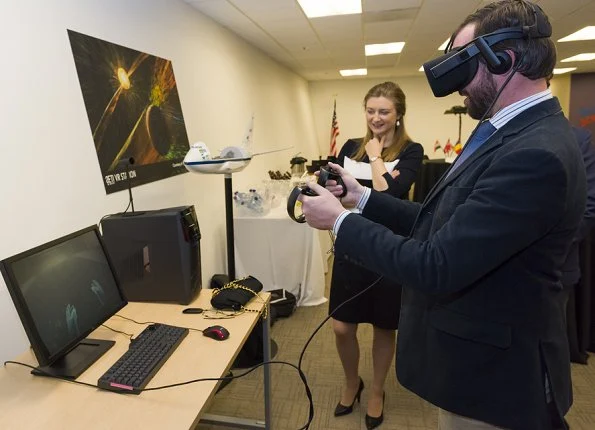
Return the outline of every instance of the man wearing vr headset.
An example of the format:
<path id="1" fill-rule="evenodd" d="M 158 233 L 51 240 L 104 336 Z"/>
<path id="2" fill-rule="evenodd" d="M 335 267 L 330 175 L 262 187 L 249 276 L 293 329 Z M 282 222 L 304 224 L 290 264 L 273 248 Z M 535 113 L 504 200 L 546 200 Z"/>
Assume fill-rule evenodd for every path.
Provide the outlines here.
<path id="1" fill-rule="evenodd" d="M 459 91 L 472 117 L 483 120 L 451 167 L 422 204 L 390 198 L 362 186 L 338 165 L 330 164 L 340 174 L 348 191 L 341 203 L 362 209 L 361 216 L 347 211 L 336 198 L 343 188 L 330 182 L 326 189 L 314 183 L 310 187 L 319 196 L 301 196 L 302 210 L 310 226 L 321 229 L 332 229 L 336 235 L 335 254 L 403 284 L 403 294 L 397 344 L 397 377 L 402 385 L 439 407 L 439 429 L 488 429 L 543 430 L 568 428 L 563 418 L 573 402 L 560 270 L 585 208 L 585 174 L 582 159 L 570 126 L 546 85 L 556 60 L 549 21 L 541 9 L 525 0 L 503 0 L 485 6 L 466 18 L 453 37 L 450 52 L 423 66 L 436 97 Z"/>

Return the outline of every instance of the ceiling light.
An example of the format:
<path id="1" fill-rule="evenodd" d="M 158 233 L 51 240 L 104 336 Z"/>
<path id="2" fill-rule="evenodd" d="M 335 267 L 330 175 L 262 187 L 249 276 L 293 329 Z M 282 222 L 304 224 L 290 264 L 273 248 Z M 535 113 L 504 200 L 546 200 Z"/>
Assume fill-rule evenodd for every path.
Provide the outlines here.
<path id="1" fill-rule="evenodd" d="M 573 71 L 577 69 L 576 67 L 571 67 L 569 68 L 554 68 L 553 73 L 556 74 L 562 74 L 567 73 Z"/>
<path id="2" fill-rule="evenodd" d="M 298 2 L 308 18 L 312 18 L 329 16 L 355 14 L 362 14 L 361 0 L 298 0 Z"/>
<path id="3" fill-rule="evenodd" d="M 591 40 L 595 39 L 595 26 L 587 26 L 582 29 L 575 32 L 565 37 L 558 40 L 558 42 L 578 41 L 583 40 Z"/>
<path id="4" fill-rule="evenodd" d="M 450 40 L 450 38 L 449 38 L 443 42 L 438 49 L 440 51 L 444 51 L 448 45 L 448 44 Z"/>
<path id="5" fill-rule="evenodd" d="M 368 69 L 365 68 L 361 69 L 351 69 L 341 70 L 339 71 L 342 76 L 363 76 L 367 75 L 367 70 Z"/>
<path id="6" fill-rule="evenodd" d="M 561 60 L 561 62 L 586 61 L 595 60 L 595 53 L 583 53 Z"/>
<path id="7" fill-rule="evenodd" d="M 371 44 L 365 45 L 365 55 L 370 56 L 390 54 L 400 53 L 405 45 L 405 42 L 392 42 L 394 43 L 375 44 Z"/>

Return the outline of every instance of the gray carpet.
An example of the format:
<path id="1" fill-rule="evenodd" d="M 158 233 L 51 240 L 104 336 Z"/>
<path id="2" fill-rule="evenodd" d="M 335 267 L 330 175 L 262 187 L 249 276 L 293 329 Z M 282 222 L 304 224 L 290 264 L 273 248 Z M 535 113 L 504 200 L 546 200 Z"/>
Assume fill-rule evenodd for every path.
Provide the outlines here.
<path id="1" fill-rule="evenodd" d="M 340 395 L 342 379 L 342 370 L 335 348 L 334 337 L 328 321 L 311 342 L 305 354 L 302 368 L 306 374 L 313 397 L 315 413 L 310 429 L 341 430 L 365 430 L 364 418 L 366 413 L 367 393 L 365 389 L 362 394 L 362 405 L 356 404 L 353 413 L 347 416 L 335 418 L 333 412 Z M 304 388 L 296 370 L 288 366 L 274 365 L 272 369 L 272 402 L 273 430 L 295 430 L 305 425 L 308 417 L 308 403 Z M 403 388 L 397 382 L 394 369 L 388 375 L 386 386 L 385 421 L 380 428 L 410 430 L 433 430 L 437 428 L 437 409 Z M 262 370 L 258 369 L 246 377 L 233 381 L 216 395 L 208 413 L 249 418 L 260 418 L 264 417 Z M 272 335 L 280 350 L 274 360 L 287 361 L 297 365 L 301 351 L 309 336 L 327 315 L 327 304 L 315 307 L 301 307 L 289 318 L 278 320 L 272 328 Z M 572 364 L 574 394 L 574 405 L 567 417 L 572 430 L 595 430 L 595 358 L 592 354 L 588 365 Z M 372 372 L 371 349 L 371 327 L 363 324 L 359 330 L 361 352 L 360 373 L 365 383 L 371 381 Z M 231 427 L 198 424 L 197 430 L 225 430 Z"/>

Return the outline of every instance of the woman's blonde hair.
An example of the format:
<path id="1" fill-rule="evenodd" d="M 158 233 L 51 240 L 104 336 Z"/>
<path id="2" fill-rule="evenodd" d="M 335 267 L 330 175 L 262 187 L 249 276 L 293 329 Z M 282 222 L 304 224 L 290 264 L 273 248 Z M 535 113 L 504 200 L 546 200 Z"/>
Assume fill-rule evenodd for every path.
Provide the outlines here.
<path id="1" fill-rule="evenodd" d="M 404 118 L 406 110 L 406 98 L 404 93 L 400 87 L 394 82 L 387 81 L 376 85 L 370 89 L 364 98 L 363 105 L 365 110 L 368 99 L 375 97 L 384 97 L 392 102 L 396 110 L 399 117 L 397 121 L 400 125 L 395 125 L 395 132 L 391 143 L 388 147 L 383 148 L 381 158 L 385 161 L 394 161 L 410 139 L 405 129 Z M 358 161 L 363 160 L 366 155 L 365 146 L 369 140 L 373 139 L 373 134 L 367 125 L 367 133 L 353 158 Z"/>

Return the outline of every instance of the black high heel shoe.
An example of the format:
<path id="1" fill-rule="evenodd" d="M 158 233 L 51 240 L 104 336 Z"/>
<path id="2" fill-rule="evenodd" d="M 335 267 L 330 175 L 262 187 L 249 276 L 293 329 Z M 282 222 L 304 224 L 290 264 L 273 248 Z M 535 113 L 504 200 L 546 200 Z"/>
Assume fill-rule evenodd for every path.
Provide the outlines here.
<path id="1" fill-rule="evenodd" d="M 339 416 L 343 416 L 352 413 L 354 404 L 355 404 L 356 399 L 359 403 L 361 395 L 364 388 L 364 383 L 360 376 L 360 383 L 356 394 L 350 406 L 345 406 L 339 402 L 336 407 L 334 412 L 334 416 L 338 417 Z"/>
<path id="2" fill-rule="evenodd" d="M 369 416 L 366 412 L 365 421 L 365 422 L 367 430 L 371 430 L 374 429 L 382 424 L 383 420 L 383 409 L 380 415 L 381 416 L 375 417 Z M 385 393 L 383 393 L 383 399 L 382 404 L 384 410 Z"/>

